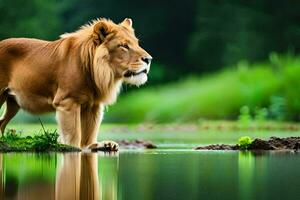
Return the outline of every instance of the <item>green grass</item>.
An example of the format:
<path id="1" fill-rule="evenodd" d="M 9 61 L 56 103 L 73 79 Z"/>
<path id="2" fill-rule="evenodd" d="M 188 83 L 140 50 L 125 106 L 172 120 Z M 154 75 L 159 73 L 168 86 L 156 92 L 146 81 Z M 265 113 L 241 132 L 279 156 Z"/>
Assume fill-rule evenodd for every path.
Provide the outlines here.
<path id="1" fill-rule="evenodd" d="M 22 135 L 20 131 L 16 131 L 15 129 L 8 129 L 5 134 L 0 137 L 0 151 L 3 152 L 60 152 L 79 151 L 79 149 L 66 145 L 58 143 L 58 133 L 55 131 L 51 132 L 44 129 L 42 134 L 37 134 L 35 133 L 31 135 L 30 134 L 26 135 Z"/>

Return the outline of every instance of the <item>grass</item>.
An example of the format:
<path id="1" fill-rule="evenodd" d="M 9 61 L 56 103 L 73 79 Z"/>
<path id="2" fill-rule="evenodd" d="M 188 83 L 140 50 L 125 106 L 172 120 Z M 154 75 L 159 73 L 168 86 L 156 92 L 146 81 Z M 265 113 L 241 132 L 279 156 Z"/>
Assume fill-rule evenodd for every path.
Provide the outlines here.
<path id="1" fill-rule="evenodd" d="M 61 152 L 80 151 L 80 150 L 74 147 L 58 143 L 58 135 L 56 131 L 52 132 L 44 130 L 44 126 L 42 127 L 44 132 L 43 134 L 36 134 L 32 136 L 29 135 L 25 136 L 21 135 L 21 133 L 16 131 L 15 129 L 8 129 L 4 135 L 0 137 L 0 151 L 3 152 Z"/>

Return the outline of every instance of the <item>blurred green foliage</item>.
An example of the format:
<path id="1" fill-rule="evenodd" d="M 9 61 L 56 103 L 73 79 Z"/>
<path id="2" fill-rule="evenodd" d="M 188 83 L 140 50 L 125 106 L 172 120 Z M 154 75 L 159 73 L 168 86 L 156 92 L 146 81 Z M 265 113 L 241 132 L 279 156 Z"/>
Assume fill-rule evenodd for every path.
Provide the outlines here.
<path id="1" fill-rule="evenodd" d="M 198 120 L 202 118 L 219 119 L 237 119 L 241 108 L 246 105 L 249 109 L 249 116 L 259 119 L 299 120 L 300 107 L 299 65 L 299 58 L 294 56 L 287 56 L 283 58 L 271 52 L 276 52 L 280 54 L 297 55 L 300 50 L 300 1 L 286 0 L 287 1 L 255 0 L 251 1 L 241 0 L 222 1 L 218 0 L 178 0 L 164 1 L 154 0 L 150 1 L 124 0 L 105 1 L 101 0 L 47 0 L 18 0 L 10 1 L 0 0 L 0 39 L 15 37 L 33 37 L 51 40 L 57 39 L 61 33 L 74 31 L 80 26 L 97 17 L 106 17 L 120 23 L 125 17 L 132 17 L 136 32 L 141 44 L 154 58 L 147 86 L 153 86 L 142 91 L 135 92 L 121 99 L 119 103 L 107 116 L 107 121 L 130 122 L 154 121 L 161 122 Z M 30 122 L 36 122 L 37 118 L 23 113 L 17 116 L 17 121 Z M 179 83 L 170 83 L 162 88 L 155 85 L 171 81 L 183 81 Z M 50 123 L 54 121 L 53 115 L 48 115 L 42 120 Z M 123 90 L 132 90 L 131 87 L 125 86 Z"/>
<path id="2" fill-rule="evenodd" d="M 15 37 L 34 37 L 44 39 L 55 39 L 61 31 L 62 26 L 61 25 L 60 10 L 57 4 L 58 0 L 29 0 L 31 1 L 23 0 L 14 0 L 12 1 L 0 0 L 0 39 Z"/>
<path id="3" fill-rule="evenodd" d="M 279 56 L 273 53 L 270 57 L 275 56 L 277 60 L 268 59 L 270 61 L 253 64 L 245 62 L 239 62 L 238 64 L 214 74 L 206 75 L 200 78 L 194 77 L 190 77 L 172 84 L 167 84 L 163 86 L 149 88 L 131 93 L 125 96 L 121 95 L 118 103 L 110 108 L 106 116 L 106 120 L 120 122 L 141 122 L 145 121 L 156 122 L 174 122 L 197 121 L 203 118 L 208 119 L 235 119 L 239 118 L 244 124 L 253 119 L 260 121 L 268 119 L 300 120 L 299 110 L 300 108 L 299 102 L 300 98 L 300 79 L 295 77 L 300 73 L 300 57 L 295 57 L 290 55 L 284 56 Z"/>
<path id="4" fill-rule="evenodd" d="M 240 115 L 238 117 L 239 122 L 243 125 L 246 126 L 248 126 L 251 120 L 250 110 L 248 106 L 242 106 L 240 109 Z"/>
<path id="5" fill-rule="evenodd" d="M 242 59 L 246 59 L 252 61 L 263 60 L 267 58 L 269 53 L 273 51 L 280 52 L 299 52 L 300 44 L 300 28 L 299 24 L 300 14 L 298 11 L 300 7 L 300 2 L 296 2 L 291 0 L 284 1 L 260 0 L 244 1 L 246 0 L 231 0 L 227 1 L 211 0 L 199 0 L 196 17 L 195 30 L 192 34 L 189 44 L 189 57 L 195 66 L 210 70 L 233 64 Z"/>

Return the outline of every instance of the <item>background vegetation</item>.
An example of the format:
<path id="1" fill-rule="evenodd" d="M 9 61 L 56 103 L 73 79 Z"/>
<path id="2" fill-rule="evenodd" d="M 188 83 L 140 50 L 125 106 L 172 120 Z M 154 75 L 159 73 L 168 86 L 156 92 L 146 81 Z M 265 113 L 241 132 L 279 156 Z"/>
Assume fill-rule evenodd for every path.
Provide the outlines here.
<path id="1" fill-rule="evenodd" d="M 76 30 L 80 26 L 93 18 L 106 17 L 118 22 L 127 17 L 131 17 L 142 46 L 149 51 L 154 58 L 148 85 L 137 90 L 128 86 L 124 86 L 122 95 L 117 104 L 109 108 L 105 120 L 113 122 L 140 122 L 149 121 L 153 122 L 196 121 L 204 119 L 238 119 L 247 116 L 261 120 L 270 119 L 299 121 L 300 101 L 300 85 L 298 75 L 300 71 L 300 58 L 297 56 L 300 50 L 300 2 L 289 0 L 284 1 L 276 0 L 231 0 L 227 1 L 213 0 L 187 0 L 183 2 L 178 0 L 162 1 L 154 0 L 150 1 L 126 0 L 101 1 L 97 0 L 47 0 L 20 0 L 8 1 L 0 0 L 0 39 L 12 37 L 34 37 L 50 40 L 58 39 L 59 34 Z M 39 118 L 20 113 L 16 121 L 35 121 Z M 53 116 L 46 116 L 43 121 L 53 121 Z"/>

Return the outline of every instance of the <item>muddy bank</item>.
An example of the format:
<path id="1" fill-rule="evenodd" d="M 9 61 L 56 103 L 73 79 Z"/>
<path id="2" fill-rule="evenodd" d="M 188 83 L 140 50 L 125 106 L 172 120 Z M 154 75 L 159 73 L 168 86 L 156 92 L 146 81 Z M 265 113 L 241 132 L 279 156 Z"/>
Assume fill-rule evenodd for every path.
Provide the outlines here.
<path id="1" fill-rule="evenodd" d="M 77 152 L 81 151 L 81 149 L 74 147 L 66 145 L 60 144 L 43 146 L 39 147 L 35 147 L 31 145 L 23 145 L 25 144 L 20 145 L 16 145 L 16 144 L 12 145 L 8 143 L 1 141 L 0 142 L 0 152 L 51 152 Z M 138 140 L 131 141 L 125 140 L 121 140 L 116 142 L 120 145 L 120 149 L 154 149 L 158 147 L 150 141 Z"/>
<path id="2" fill-rule="evenodd" d="M 271 137 L 269 140 L 255 139 L 249 146 L 248 150 L 299 150 L 300 148 L 300 137 L 289 137 L 285 138 Z M 215 144 L 213 145 L 201 146 L 194 148 L 197 150 L 244 150 L 238 145 L 233 145 L 219 144 Z"/>
<path id="3" fill-rule="evenodd" d="M 0 138 L 0 152 L 57 152 L 80 152 L 82 149 L 71 146 L 62 144 L 57 141 L 58 137 L 55 133 L 49 133 L 42 135 L 38 135 L 31 137 L 32 136 L 23 137 L 13 132 L 1 137 Z M 150 141 L 142 140 L 135 140 L 131 141 L 127 140 L 121 140 L 117 142 L 121 149 L 153 149 L 158 147 Z M 97 150 L 100 151 L 109 151 L 107 150 Z"/>
<path id="4" fill-rule="evenodd" d="M 143 140 L 135 140 L 131 141 L 127 140 L 120 140 L 116 142 L 119 144 L 119 145 L 121 149 L 154 149 L 158 147 L 153 143 L 149 141 Z"/>

